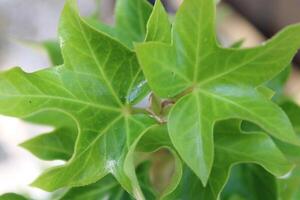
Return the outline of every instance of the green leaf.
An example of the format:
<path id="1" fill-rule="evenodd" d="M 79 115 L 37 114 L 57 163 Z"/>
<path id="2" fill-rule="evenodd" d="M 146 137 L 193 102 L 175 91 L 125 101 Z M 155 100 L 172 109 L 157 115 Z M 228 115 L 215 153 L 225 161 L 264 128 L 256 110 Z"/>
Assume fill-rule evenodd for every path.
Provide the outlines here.
<path id="1" fill-rule="evenodd" d="M 293 170 L 287 177 L 278 180 L 278 193 L 279 199 L 288 200 L 298 200 L 300 197 L 300 189 L 299 191 L 300 183 L 300 168 L 299 166 Z"/>
<path id="2" fill-rule="evenodd" d="M 275 91 L 275 94 L 273 98 L 273 101 L 278 102 L 283 101 L 284 97 L 284 89 L 286 83 L 290 75 L 292 67 L 291 65 L 288 65 L 285 70 L 284 70 L 281 72 L 274 78 L 266 83 L 266 86 L 270 88 L 274 91 Z"/>
<path id="3" fill-rule="evenodd" d="M 245 39 L 241 39 L 237 41 L 230 45 L 230 48 L 238 48 L 238 49 L 242 47 L 245 41 Z"/>
<path id="4" fill-rule="evenodd" d="M 0 196 L 0 200 L 26 200 L 28 199 L 20 195 L 13 193 L 6 193 L 8 194 L 4 194 Z"/>
<path id="5" fill-rule="evenodd" d="M 237 165 L 232 168 L 230 177 L 223 192 L 222 191 L 221 199 L 227 200 L 231 199 L 235 196 L 238 196 L 244 199 L 251 200 L 272 200 L 277 199 L 277 187 L 276 182 L 274 176 L 269 173 L 261 167 L 256 165 L 250 164 L 246 164 L 242 165 Z"/>
<path id="6" fill-rule="evenodd" d="M 300 117 L 299 119 L 300 113 L 300 108 L 297 104 L 290 100 L 284 100 L 280 105 L 282 109 L 286 112 L 289 118 L 293 125 L 294 129 L 298 136 L 299 138 L 300 136 Z M 273 141 L 275 141 L 277 145 L 285 155 L 290 160 L 299 165 L 300 163 L 300 148 L 299 146 L 280 141 L 276 139 Z"/>
<path id="7" fill-rule="evenodd" d="M 109 175 L 99 181 L 93 184 L 82 187 L 74 188 L 71 189 L 65 194 L 63 196 L 60 200 L 83 200 L 81 199 L 88 200 L 98 200 L 102 199 L 113 200 L 133 200 L 133 198 L 124 190 L 113 176 Z M 153 193 L 148 189 L 150 188 L 149 181 L 149 180 L 144 178 L 146 172 L 147 175 L 149 169 L 147 163 L 144 163 L 138 167 L 137 170 L 137 174 L 139 178 L 140 181 L 141 179 L 142 188 L 144 192 L 146 195 L 147 200 L 154 199 Z"/>
<path id="8" fill-rule="evenodd" d="M 300 25 L 295 25 L 287 28 L 269 41 L 255 48 L 243 49 L 226 49 L 219 46 L 216 41 L 215 30 L 215 6 L 213 0 L 184 0 L 176 15 L 171 43 L 151 42 L 137 45 L 136 49 L 140 63 L 150 86 L 156 94 L 166 98 L 173 97 L 180 99 L 170 112 L 168 127 L 172 141 L 176 149 L 186 163 L 201 180 L 204 185 L 207 183 L 214 160 L 213 129 L 216 122 L 220 120 L 231 119 L 242 119 L 257 124 L 267 132 L 280 140 L 290 143 L 300 145 L 286 114 L 276 105 L 256 91 L 257 87 L 276 76 L 288 65 L 300 45 Z"/>
<path id="9" fill-rule="evenodd" d="M 108 175 L 96 183 L 87 186 L 75 188 L 70 189 L 60 200 L 82 200 L 80 199 L 92 200 L 105 199 L 112 200 L 127 199 L 131 199 L 129 195 L 125 192 L 119 184 L 113 177 L 113 176 Z"/>
<path id="10" fill-rule="evenodd" d="M 215 135 L 215 160 L 210 177 L 206 186 L 204 188 L 197 176 L 186 166 L 184 167 L 182 180 L 177 189 L 165 199 L 182 199 L 180 200 L 189 199 L 204 199 L 202 200 L 218 199 L 222 190 L 227 182 L 232 166 L 242 163 L 254 163 L 261 166 L 276 176 L 282 176 L 290 172 L 293 166 L 288 162 L 273 142 L 269 137 L 261 133 L 241 134 L 220 133 Z"/>
<path id="11" fill-rule="evenodd" d="M 39 119 L 43 121 L 48 118 L 49 113 L 61 113 L 69 117 L 73 123 L 71 125 L 78 130 L 78 137 L 72 158 L 64 165 L 47 170 L 32 185 L 48 191 L 52 191 L 62 187 L 82 186 L 95 182 L 108 174 L 112 174 L 128 192 L 138 198 L 143 198 L 135 176 L 129 164 L 124 165 L 126 161 L 139 138 L 155 122 L 152 118 L 143 114 L 135 114 L 130 106 L 145 96 L 148 91 L 142 72 L 138 64 L 135 53 L 108 36 L 95 30 L 88 25 L 79 17 L 76 5 L 74 0 L 68 0 L 63 11 L 59 29 L 64 65 L 28 74 L 17 68 L 1 73 L 0 78 L 0 113 L 25 119 L 34 119 L 37 114 L 44 117 Z M 60 122 L 56 118 L 56 124 Z M 64 127 L 70 127 L 69 123 Z"/>
<path id="12" fill-rule="evenodd" d="M 168 43 L 171 42 L 171 25 L 169 21 L 168 15 L 165 10 L 160 0 L 156 0 L 154 7 L 148 22 L 147 27 L 146 41 L 155 41 L 164 42 Z"/>
<path id="13" fill-rule="evenodd" d="M 63 63 L 63 59 L 60 48 L 59 43 L 57 41 L 53 41 L 49 40 L 51 41 L 46 41 L 42 43 L 43 47 L 45 48 L 47 52 L 51 62 L 52 62 L 52 64 L 56 66 L 64 64 Z"/>
<path id="14" fill-rule="evenodd" d="M 145 0 L 117 0 L 116 4 L 115 13 L 116 22 L 114 27 L 109 26 L 94 19 L 88 19 L 87 22 L 96 29 L 101 31 L 113 37 L 122 43 L 129 48 L 133 48 L 133 42 L 140 42 L 144 41 L 146 34 L 146 26 L 150 15 L 152 10 L 152 6 Z"/>
<path id="15" fill-rule="evenodd" d="M 299 168 L 300 160 L 300 148 L 297 146 L 289 144 L 276 140 L 275 141 L 277 145 L 286 156 L 290 160 L 297 164 L 297 167 L 289 174 L 281 179 L 277 180 L 278 184 L 278 190 L 279 198 L 282 199 L 296 200 L 300 198 L 300 194 L 299 190 L 300 184 L 300 166 Z M 298 136 L 300 135 L 300 122 L 299 118 L 300 114 L 300 108 L 297 104 L 290 100 L 285 100 L 287 101 L 281 102 L 281 106 L 284 111 L 286 112 L 290 119 Z"/>
<path id="16" fill-rule="evenodd" d="M 19 145 L 22 147 L 28 150 L 33 154 L 41 159 L 46 160 L 69 160 L 73 154 L 75 145 L 76 135 L 72 134 L 77 130 L 71 131 L 70 130 L 63 128 L 59 129 L 57 129 L 50 133 L 40 135 L 36 137 L 21 144 Z"/>
<path id="17" fill-rule="evenodd" d="M 50 133 L 39 135 L 19 145 L 26 149 L 39 158 L 45 160 L 69 160 L 73 154 L 76 140 L 77 136 L 77 130 L 76 123 L 70 114 L 66 113 L 58 112 L 54 109 L 55 110 L 48 110 L 47 113 L 43 112 L 36 113 L 25 118 L 25 120 L 32 123 L 46 125 L 50 125 L 57 128 Z"/>
<path id="18" fill-rule="evenodd" d="M 145 30 L 149 11 L 152 9 L 146 1 L 139 1 L 131 0 L 128 2 L 132 5 L 128 7 L 128 4 L 120 1 L 117 6 L 116 13 L 122 13 L 123 17 L 119 16 L 117 19 L 117 23 L 115 27 L 111 27 L 99 21 L 96 16 L 92 16 L 85 19 L 92 27 L 104 32 L 113 37 L 119 38 L 120 41 L 124 41 L 131 46 L 133 42 L 138 41 L 137 36 L 140 38 L 145 38 L 145 33 L 138 27 L 134 25 L 138 22 L 142 23 Z M 76 131 L 63 129 L 64 133 L 60 130 L 54 131 L 53 133 L 41 135 L 21 145 L 22 146 L 41 159 L 48 160 L 52 160 L 61 159 L 66 160 L 71 157 L 70 153 L 71 147 L 74 148 L 76 136 Z M 61 50 L 58 42 L 54 41 L 46 41 L 42 43 L 46 50 L 53 65 L 59 65 L 63 64 L 63 60 Z M 130 29 L 130 33 L 136 37 L 126 37 L 123 33 L 125 29 Z M 59 150 L 61 152 L 57 152 L 61 145 L 67 145 L 67 150 Z M 65 140 L 67 135 L 72 136 L 71 140 Z M 139 16 L 145 12 L 147 14 L 143 17 Z M 131 6 L 134 4 L 138 4 L 138 6 Z M 45 121 L 49 123 L 48 117 Z M 40 123 L 35 120 L 34 123 Z M 121 29 L 126 28 L 123 30 Z M 40 118 L 41 116 L 37 117 Z"/>
<path id="19" fill-rule="evenodd" d="M 165 188 L 159 196 L 159 199 L 163 199 L 175 190 L 179 183 L 182 175 L 182 161 L 181 161 L 172 144 L 170 138 L 168 134 L 167 127 L 163 125 L 157 125 L 148 130 L 143 136 L 139 142 L 136 148 L 137 153 L 138 152 L 143 152 L 152 153 L 157 151 L 161 149 L 167 149 L 172 155 L 174 159 L 174 165 L 173 174 L 168 186 Z"/>

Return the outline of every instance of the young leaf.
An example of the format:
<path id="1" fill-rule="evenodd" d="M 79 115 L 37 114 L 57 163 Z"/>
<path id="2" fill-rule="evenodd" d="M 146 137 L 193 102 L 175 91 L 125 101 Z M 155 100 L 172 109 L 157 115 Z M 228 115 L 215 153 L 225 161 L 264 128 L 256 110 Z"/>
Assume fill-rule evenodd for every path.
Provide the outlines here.
<path id="1" fill-rule="evenodd" d="M 156 41 L 168 43 L 171 42 L 171 25 L 168 18 L 168 15 L 164 9 L 164 8 L 160 0 L 156 0 L 154 7 L 148 22 L 147 24 L 147 28 L 146 41 Z"/>
<path id="2" fill-rule="evenodd" d="M 78 133 L 74 155 L 65 165 L 48 170 L 35 181 L 33 185 L 51 192 L 61 187 L 81 186 L 95 182 L 108 174 L 112 174 L 127 191 L 138 198 L 143 198 L 136 180 L 124 170 L 124 163 L 130 148 L 155 120 L 143 114 L 134 115 L 130 106 L 145 95 L 148 91 L 143 76 L 136 59 L 135 53 L 108 36 L 96 31 L 88 25 L 79 17 L 75 1 L 68 0 L 64 8 L 60 24 L 60 38 L 65 65 L 54 68 L 50 68 L 29 74 L 24 72 L 18 68 L 0 74 L 0 112 L 5 115 L 14 116 L 26 119 L 37 114 L 46 116 L 52 112 L 62 113 L 70 117 L 73 121 Z"/>
<path id="3" fill-rule="evenodd" d="M 226 49 L 219 46 L 216 41 L 215 30 L 215 6 L 213 0 L 185 0 L 177 12 L 173 30 L 172 43 L 151 42 L 137 45 L 136 49 L 140 63 L 150 86 L 154 92 L 162 97 L 184 97 L 179 100 L 170 112 L 168 127 L 172 141 L 182 158 L 201 180 L 204 185 L 206 185 L 213 163 L 214 148 L 213 143 L 213 128 L 216 121 L 233 118 L 243 119 L 257 124 L 270 134 L 282 141 L 299 145 L 299 142 L 285 113 L 277 106 L 256 91 L 256 87 L 271 79 L 284 69 L 290 62 L 300 44 L 300 25 L 290 26 L 266 43 L 256 48 L 242 49 Z"/>

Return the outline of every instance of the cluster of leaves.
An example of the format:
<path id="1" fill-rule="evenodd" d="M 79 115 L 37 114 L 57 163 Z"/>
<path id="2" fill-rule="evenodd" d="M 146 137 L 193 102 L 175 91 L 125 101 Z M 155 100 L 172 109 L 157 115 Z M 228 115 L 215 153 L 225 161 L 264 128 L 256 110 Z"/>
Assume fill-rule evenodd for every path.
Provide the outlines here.
<path id="1" fill-rule="evenodd" d="M 67 0 L 62 15 L 59 28 L 60 47 L 51 42 L 45 44 L 52 60 L 57 66 L 31 73 L 27 73 L 16 67 L 0 74 L 0 114 L 21 118 L 26 121 L 55 127 L 54 132 L 43 134 L 20 145 L 44 160 L 66 160 L 64 165 L 48 169 L 31 184 L 48 192 L 62 188 L 66 189 L 58 198 L 62 200 L 77 199 L 148 199 L 174 200 L 179 199 L 256 199 L 299 199 L 300 173 L 300 141 L 298 136 L 300 123 L 300 107 L 282 96 L 283 86 L 287 78 L 289 65 L 300 44 L 300 25 L 290 26 L 266 43 L 254 48 L 243 49 L 237 48 L 223 48 L 217 43 L 215 31 L 215 0 L 184 0 L 171 24 L 161 1 L 157 0 L 154 7 L 143 0 L 118 0 L 116 7 L 116 22 L 114 28 L 92 19 L 84 19 L 79 16 L 76 0 Z M 160 168 L 153 168 L 153 157 L 157 151 L 167 151 L 171 165 L 169 169 L 172 173 L 166 185 L 158 186 L 153 183 Z M 150 93 L 150 106 L 141 108 L 137 106 Z M 5 194 L 0 199 L 24 199 L 14 194 Z"/>

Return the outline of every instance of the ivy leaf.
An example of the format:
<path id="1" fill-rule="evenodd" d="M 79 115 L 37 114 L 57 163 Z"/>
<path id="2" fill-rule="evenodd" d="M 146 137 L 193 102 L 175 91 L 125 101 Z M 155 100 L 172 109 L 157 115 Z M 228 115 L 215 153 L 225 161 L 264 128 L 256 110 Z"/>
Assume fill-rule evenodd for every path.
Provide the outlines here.
<path id="1" fill-rule="evenodd" d="M 277 187 L 275 179 L 273 175 L 269 173 L 261 167 L 256 165 L 250 164 L 246 164 L 242 165 L 237 165 L 232 168 L 230 177 L 223 192 L 222 191 L 221 199 L 228 200 L 234 197 L 234 196 L 238 196 L 243 199 L 252 200 L 272 200 L 277 199 Z"/>
<path id="2" fill-rule="evenodd" d="M 121 42 L 129 48 L 133 48 L 133 42 L 140 42 L 144 41 L 146 34 L 146 25 L 152 10 L 152 6 L 145 0 L 117 0 L 116 3 L 115 14 L 116 22 L 114 27 L 109 26 L 94 19 L 88 19 L 87 22 L 95 28 L 115 38 Z"/>
<path id="3" fill-rule="evenodd" d="M 281 101 L 280 107 L 285 111 L 288 116 L 290 120 L 293 125 L 294 129 L 298 136 L 299 138 L 300 136 L 300 117 L 299 119 L 300 113 L 300 107 L 294 102 L 290 100 L 286 100 L 282 102 Z M 295 163 L 299 165 L 300 163 L 300 156 L 299 151 L 300 153 L 300 148 L 299 146 L 280 141 L 276 139 L 273 141 L 275 141 L 277 145 L 286 156 L 288 159 Z"/>
<path id="4" fill-rule="evenodd" d="M 114 200 L 133 200 L 133 198 L 124 190 L 113 176 L 109 175 L 99 181 L 93 184 L 82 187 L 74 188 L 70 189 L 60 200 L 83 200 L 81 199 L 90 200 L 97 200 L 101 199 Z M 140 181 L 141 179 L 141 185 L 147 200 L 154 199 L 154 195 L 150 188 L 149 180 L 144 178 L 146 172 L 147 175 L 149 169 L 148 164 L 143 162 L 137 169 L 137 174 Z"/>
<path id="5" fill-rule="evenodd" d="M 105 199 L 112 200 L 127 199 L 131 200 L 130 195 L 129 195 L 120 187 L 119 183 L 112 177 L 114 176 L 107 176 L 102 179 L 96 183 L 87 186 L 75 188 L 70 189 L 60 200 L 67 200 L 72 199 L 74 200 L 79 199 L 77 200 L 85 199 L 90 200 Z"/>
<path id="6" fill-rule="evenodd" d="M 50 133 L 42 134 L 35 137 L 19 145 L 26 149 L 39 158 L 45 160 L 69 160 L 73 154 L 76 140 L 77 136 L 77 127 L 75 126 L 76 122 L 71 117 L 67 115 L 68 113 L 63 114 L 54 109 L 53 111 L 48 110 L 47 113 L 43 112 L 36 113 L 23 119 L 29 122 L 37 124 L 48 125 L 55 127 L 55 129 Z M 32 98 L 28 101 L 30 101 L 32 104 Z"/>
<path id="7" fill-rule="evenodd" d="M 144 0 L 140 1 L 132 0 L 128 1 L 118 1 L 116 8 L 117 22 L 114 28 L 106 25 L 93 16 L 85 19 L 94 28 L 103 32 L 122 41 L 126 44 L 131 44 L 127 46 L 132 46 L 132 42 L 141 41 L 138 39 L 145 38 L 146 24 L 149 17 L 149 13 L 153 8 Z M 72 155 L 75 144 L 76 134 L 76 130 L 72 130 L 72 127 L 67 128 L 60 125 L 55 124 L 55 127 L 60 127 L 51 133 L 40 135 L 20 145 L 41 159 L 48 160 L 68 160 Z M 42 44 L 46 50 L 53 65 L 57 66 L 63 64 L 62 54 L 59 43 L 55 41 L 46 41 Z M 27 120 L 35 123 L 39 123 L 40 119 L 45 116 L 37 116 L 38 120 L 34 119 Z M 127 37 L 123 34 L 124 30 L 128 30 L 128 31 L 132 37 Z M 47 115 L 43 123 L 50 123 Z M 66 149 L 61 149 L 62 145 L 66 145 Z M 136 26 L 137 23 L 143 26 L 143 28 Z M 62 125 L 71 124 L 67 122 Z M 147 40 L 156 39 L 154 38 L 150 38 Z M 59 116 L 61 121 L 62 116 Z M 56 122 L 57 117 L 54 117 Z"/>
<path id="8" fill-rule="evenodd" d="M 129 149 L 133 147 L 141 135 L 154 123 L 153 119 L 143 114 L 135 114 L 130 105 L 132 105 L 147 94 L 148 90 L 144 80 L 142 72 L 138 64 L 135 53 L 108 36 L 97 31 L 90 27 L 79 17 L 75 1 L 68 0 L 64 8 L 60 24 L 60 38 L 64 60 L 64 65 L 39 71 L 34 73 L 25 73 L 19 67 L 0 74 L 0 112 L 6 115 L 29 119 L 36 115 L 45 116 L 51 116 L 51 113 L 60 113 L 70 118 L 78 132 L 74 155 L 65 165 L 50 169 L 40 176 L 32 185 L 48 191 L 52 191 L 62 187 L 68 187 L 86 185 L 97 181 L 108 174 L 112 174 L 128 192 L 138 198 L 143 198 L 133 172 L 128 171 L 133 168 L 125 165 L 125 160 L 129 156 Z M 58 117 L 55 123 L 59 123 Z"/>
<path id="9" fill-rule="evenodd" d="M 223 134 L 225 133 L 215 134 L 215 160 L 207 186 L 203 187 L 202 183 L 194 173 L 186 166 L 184 167 L 182 180 L 177 189 L 165 199 L 204 199 L 202 200 L 218 199 L 222 190 L 228 179 L 232 166 L 242 163 L 253 163 L 258 164 L 277 177 L 282 176 L 290 172 L 293 166 L 288 162 L 273 142 L 271 138 L 261 133 L 241 134 L 232 133 Z"/>
<path id="10" fill-rule="evenodd" d="M 13 193 L 6 193 L 8 194 L 4 194 L 0 196 L 0 200 L 26 200 L 28 199 L 20 195 Z"/>
<path id="11" fill-rule="evenodd" d="M 297 146 L 289 144 L 276 140 L 275 141 L 277 145 L 286 156 L 288 159 L 297 164 L 296 168 L 289 174 L 282 179 L 277 180 L 278 184 L 278 190 L 279 198 L 284 199 L 296 200 L 300 198 L 300 194 L 299 190 L 300 184 L 300 166 L 299 168 L 300 160 L 300 148 Z M 286 112 L 290 119 L 298 136 L 300 135 L 300 122 L 299 118 L 300 114 L 300 107 L 294 102 L 290 100 L 286 100 L 280 103 L 280 105 L 285 112 Z"/>
<path id="12" fill-rule="evenodd" d="M 62 65 L 63 63 L 63 58 L 61 52 L 60 47 L 58 42 L 54 40 L 50 40 L 42 43 L 43 46 L 47 52 L 48 55 L 52 64 L 56 66 Z"/>
<path id="13" fill-rule="evenodd" d="M 282 99 L 286 98 L 284 96 L 284 87 L 290 75 L 292 67 L 291 65 L 287 65 L 289 66 L 279 74 L 273 79 L 271 80 L 266 83 L 266 86 L 272 89 L 275 93 L 274 97 L 272 99 L 273 101 L 278 102 L 285 101 Z"/>
<path id="14" fill-rule="evenodd" d="M 167 127 L 164 125 L 156 125 L 158 126 L 154 126 L 147 131 L 140 140 L 136 148 L 136 151 L 139 152 L 148 153 L 152 153 L 157 151 L 161 149 L 167 149 L 172 155 L 174 159 L 174 171 L 171 179 L 168 186 L 163 190 L 161 194 L 159 194 L 159 199 L 163 199 L 174 191 L 179 183 L 182 175 L 182 162 L 179 157 L 174 148 L 169 137 Z"/>
<path id="15" fill-rule="evenodd" d="M 217 123 L 215 131 L 216 133 L 216 144 L 220 144 L 220 147 L 216 146 L 218 155 L 217 157 L 221 159 L 219 163 L 214 164 L 219 166 L 214 166 L 214 173 L 226 172 L 227 177 L 223 177 L 217 181 L 209 181 L 210 185 L 204 188 L 196 175 L 185 165 L 183 169 L 183 174 L 181 174 L 181 165 L 177 165 L 178 173 L 174 176 L 173 189 L 176 188 L 176 189 L 162 195 L 160 199 L 203 199 L 207 200 L 212 199 L 217 199 L 217 195 L 222 191 L 219 186 L 226 183 L 233 165 L 236 166 L 232 169 L 239 169 L 246 165 L 237 165 L 237 164 L 250 162 L 259 164 L 265 167 L 274 174 L 280 176 L 290 171 L 292 167 L 277 148 L 269 137 L 259 133 L 251 133 L 243 134 L 240 128 L 241 124 L 241 120 L 231 120 Z M 144 152 L 151 152 L 163 147 L 167 147 L 171 149 L 175 148 L 173 147 L 165 127 L 158 127 L 160 126 L 151 128 L 140 141 L 137 150 Z M 257 179 L 255 175 L 256 184 L 250 182 L 251 176 L 254 172 L 257 175 L 263 176 L 273 184 L 273 176 L 259 166 L 251 165 L 251 175 L 244 177 L 250 179 L 238 181 L 239 188 L 231 188 L 243 194 L 249 191 L 249 186 L 244 190 L 239 190 L 242 186 L 241 184 L 251 185 L 254 190 L 262 187 L 275 190 L 274 185 L 267 184 L 265 179 Z M 240 144 L 238 143 L 243 141 L 238 138 L 236 142 L 233 142 L 235 137 L 240 135 L 244 141 L 249 140 L 251 141 L 248 146 L 249 150 L 245 150 L 244 143 Z M 229 158 L 238 160 L 238 161 L 224 168 L 224 159 L 227 160 Z M 282 163 L 279 174 L 274 163 Z M 270 197 L 270 195 L 275 195 L 269 193 L 257 194 L 258 195 L 265 195 L 265 197 Z M 224 155 L 224 148 L 228 151 L 226 155 Z M 244 151 L 251 152 L 243 155 Z M 237 151 L 234 144 L 238 144 Z M 236 171 L 234 171 L 230 174 L 235 175 Z M 250 170 L 247 166 L 246 173 Z M 213 187 L 217 191 L 212 191 Z M 233 194 L 227 190 L 228 194 Z M 227 137 L 228 133 L 232 133 Z M 239 150 L 243 148 L 243 152 Z M 255 150 L 258 146 L 259 149 Z M 180 183 L 177 182 L 181 179 Z M 240 154 L 236 152 L 242 152 Z"/>
<path id="16" fill-rule="evenodd" d="M 290 26 L 266 43 L 256 48 L 242 49 L 226 49 L 219 46 L 216 41 L 215 30 L 215 6 L 213 0 L 185 0 L 177 12 L 172 32 L 172 43 L 151 42 L 137 45 L 136 50 L 139 60 L 149 84 L 155 93 L 163 97 L 183 97 L 178 101 L 169 114 L 168 127 L 172 141 L 176 149 L 186 163 L 206 186 L 212 168 L 214 157 L 213 130 L 215 122 L 226 119 L 236 118 L 249 121 L 258 125 L 271 135 L 283 141 L 294 144 L 300 145 L 286 114 L 276 105 L 255 90 L 256 87 L 271 79 L 283 70 L 290 62 L 293 56 L 300 45 L 300 25 Z"/>
<path id="17" fill-rule="evenodd" d="M 153 10 L 149 18 L 147 25 L 146 41 L 151 41 L 164 42 L 168 43 L 171 42 L 171 25 L 169 21 L 169 17 L 162 4 L 160 0 L 156 0 L 154 5 Z"/>
<path id="18" fill-rule="evenodd" d="M 300 168 L 298 165 L 291 173 L 291 174 L 283 179 L 281 179 L 277 180 L 278 184 L 278 191 L 279 199 L 298 200 L 300 197 L 300 193 L 299 189 L 300 183 Z"/>
<path id="19" fill-rule="evenodd" d="M 68 129 L 64 128 L 59 128 L 50 133 L 40 135 L 36 137 L 21 144 L 19 145 L 22 147 L 26 149 L 39 158 L 45 160 L 69 160 L 73 154 L 74 150 L 75 143 L 76 137 L 76 130 L 72 131 Z"/>
<path id="20" fill-rule="evenodd" d="M 98 20 L 98 18 L 94 16 L 88 17 L 85 19 L 87 23 L 96 29 L 107 34 L 112 37 L 114 37 L 128 47 L 131 48 L 133 47 L 133 42 L 140 42 L 144 40 L 146 33 L 146 25 L 150 16 L 152 10 L 152 6 L 145 0 L 118 0 L 117 2 L 115 11 L 116 15 L 116 25 L 113 27 L 109 26 L 102 22 Z M 46 50 L 51 61 L 53 65 L 57 66 L 63 64 L 63 60 L 60 47 L 58 42 L 54 40 L 50 40 L 42 43 L 42 45 Z"/>

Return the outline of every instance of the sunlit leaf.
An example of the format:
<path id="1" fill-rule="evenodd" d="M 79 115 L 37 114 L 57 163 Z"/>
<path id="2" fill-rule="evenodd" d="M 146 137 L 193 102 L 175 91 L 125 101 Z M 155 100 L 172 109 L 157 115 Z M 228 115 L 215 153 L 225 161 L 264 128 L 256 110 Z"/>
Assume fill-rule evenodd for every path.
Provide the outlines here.
<path id="1" fill-rule="evenodd" d="M 168 127 L 172 141 L 176 149 L 186 163 L 201 180 L 204 185 L 206 185 L 212 169 L 214 158 L 213 127 L 218 120 L 232 119 L 240 119 L 249 121 L 259 126 L 268 133 L 280 140 L 292 144 L 299 145 L 299 141 L 295 134 L 287 116 L 280 108 L 258 92 L 255 88 L 273 78 L 287 67 L 300 45 L 300 25 L 289 26 L 268 42 L 254 48 L 242 49 L 222 48 L 216 43 L 215 22 L 215 5 L 213 0 L 184 0 L 176 15 L 173 27 L 171 43 L 153 42 L 143 43 L 136 46 L 138 57 L 151 89 L 157 94 L 164 98 L 173 98 L 178 101 L 172 109 L 169 116 Z"/>

